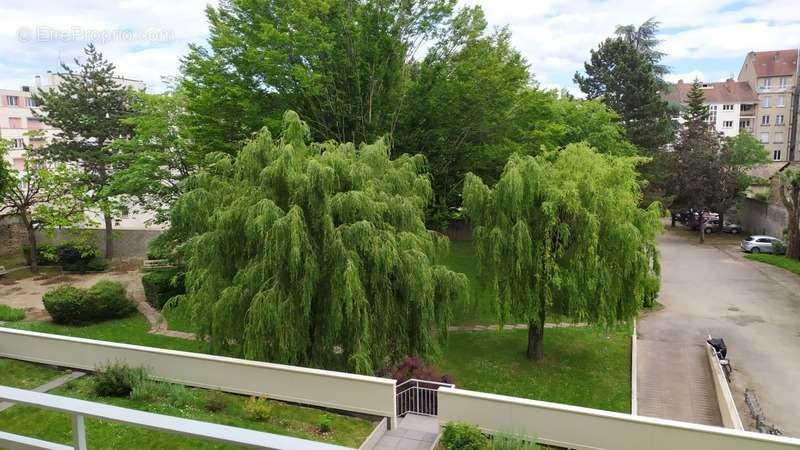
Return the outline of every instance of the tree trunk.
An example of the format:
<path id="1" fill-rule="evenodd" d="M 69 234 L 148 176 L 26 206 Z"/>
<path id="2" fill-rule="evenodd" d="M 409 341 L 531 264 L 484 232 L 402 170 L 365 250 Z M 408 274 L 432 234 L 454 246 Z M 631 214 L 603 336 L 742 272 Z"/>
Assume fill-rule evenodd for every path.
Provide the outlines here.
<path id="1" fill-rule="evenodd" d="M 536 361 L 541 361 L 543 358 L 543 343 L 545 319 L 545 311 L 544 306 L 542 306 L 539 315 L 539 321 L 529 320 L 528 327 L 528 339 L 527 358 Z"/>
<path id="2" fill-rule="evenodd" d="M 26 212 L 21 212 L 20 217 L 27 232 L 28 242 L 30 249 L 30 269 L 32 273 L 39 273 L 38 258 L 38 250 L 34 227 L 29 218 Z"/>
<path id="3" fill-rule="evenodd" d="M 787 209 L 788 215 L 788 230 L 786 254 L 785 257 L 796 260 L 800 259 L 800 235 L 798 234 L 800 231 L 800 203 L 800 192 L 792 194 L 792 201 Z"/>
<path id="4" fill-rule="evenodd" d="M 674 228 L 676 224 L 676 219 L 674 214 L 671 214 L 671 227 Z"/>
<path id="5" fill-rule="evenodd" d="M 698 220 L 700 221 L 699 226 L 700 235 L 699 242 L 700 244 L 704 244 L 705 230 L 705 221 L 702 217 Z"/>
<path id="6" fill-rule="evenodd" d="M 111 260 L 113 257 L 113 221 L 109 211 L 105 210 L 103 212 L 105 224 L 105 255 L 106 259 Z"/>

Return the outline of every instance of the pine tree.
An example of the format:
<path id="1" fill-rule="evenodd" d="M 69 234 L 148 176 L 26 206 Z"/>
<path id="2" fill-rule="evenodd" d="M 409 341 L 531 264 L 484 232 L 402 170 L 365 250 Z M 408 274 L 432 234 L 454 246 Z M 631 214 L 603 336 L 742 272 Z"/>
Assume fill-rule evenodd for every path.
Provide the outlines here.
<path id="1" fill-rule="evenodd" d="M 115 67 L 90 43 L 85 49 L 86 59 L 82 62 L 75 60 L 76 70 L 62 63 L 63 73 L 59 74 L 63 81 L 56 86 L 35 93 L 35 100 L 41 111 L 33 113 L 45 123 L 59 130 L 54 137 L 53 142 L 42 150 L 50 159 L 71 164 L 79 168 L 81 173 L 80 181 L 88 192 L 92 193 L 92 203 L 98 206 L 103 215 L 106 241 L 105 255 L 109 259 L 113 257 L 113 221 L 123 206 L 116 202 L 109 188 L 114 174 L 113 161 L 116 151 L 110 144 L 116 138 L 130 134 L 130 127 L 122 121 L 130 115 L 133 98 L 131 89 L 122 86 L 115 78 Z"/>
<path id="2" fill-rule="evenodd" d="M 285 114 L 283 134 L 275 141 L 266 128 L 254 137 L 235 158 L 223 153 L 210 154 L 209 166 L 187 180 L 188 189 L 171 210 L 173 231 L 186 239 L 188 301 L 200 335 L 208 338 L 213 351 L 231 353 L 252 359 L 324 367 L 343 367 L 359 373 L 368 373 L 406 355 L 432 356 L 446 337 L 450 302 L 466 294 L 466 278 L 439 264 L 448 246 L 447 239 L 424 228 L 424 210 L 432 195 L 430 181 L 422 171 L 425 158 L 405 155 L 391 161 L 387 144 L 382 140 L 359 146 L 331 142 L 306 144 L 310 129 L 291 110 Z"/>
<path id="3" fill-rule="evenodd" d="M 495 293 L 501 324 L 511 317 L 528 322 L 528 358 L 538 360 L 543 358 L 544 325 L 548 314 L 555 313 L 579 320 L 608 325 L 632 319 L 643 304 L 655 298 L 659 285 L 659 266 L 655 239 L 661 228 L 659 221 L 659 206 L 654 204 L 647 210 L 640 209 L 641 193 L 636 166 L 643 159 L 634 157 L 616 157 L 599 154 L 585 144 L 572 144 L 563 149 L 534 157 L 513 155 L 498 182 L 492 189 L 471 173 L 465 181 L 464 203 L 467 214 L 474 226 L 474 235 L 482 268 Z"/>
<path id="4" fill-rule="evenodd" d="M 704 94 L 699 80 L 695 79 L 689 92 L 687 95 L 687 105 L 682 115 L 683 118 L 686 122 L 685 127 L 689 128 L 694 126 L 707 127 L 710 114 L 708 107 L 704 104 L 705 100 Z"/>

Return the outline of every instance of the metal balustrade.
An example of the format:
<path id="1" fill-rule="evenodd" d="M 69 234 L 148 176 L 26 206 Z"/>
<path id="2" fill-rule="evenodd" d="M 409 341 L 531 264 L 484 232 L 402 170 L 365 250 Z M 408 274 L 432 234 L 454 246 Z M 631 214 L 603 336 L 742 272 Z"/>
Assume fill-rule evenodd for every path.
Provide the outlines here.
<path id="1" fill-rule="evenodd" d="M 54 395 L 8 387 L 0 385 L 0 400 L 33 406 L 65 413 L 72 415 L 73 442 L 71 446 L 67 446 L 9 433 L 0 432 L 0 448 L 12 450 L 88 450 L 85 427 L 85 418 L 93 418 L 146 428 L 159 431 L 212 440 L 224 443 L 259 449 L 280 450 L 346 450 L 346 447 L 223 425 L 151 413 Z"/>
<path id="2" fill-rule="evenodd" d="M 410 413 L 427 416 L 437 416 L 438 412 L 438 390 L 441 388 L 454 388 L 453 384 L 414 379 L 411 379 L 397 385 L 396 390 L 397 415 L 400 417 Z"/>

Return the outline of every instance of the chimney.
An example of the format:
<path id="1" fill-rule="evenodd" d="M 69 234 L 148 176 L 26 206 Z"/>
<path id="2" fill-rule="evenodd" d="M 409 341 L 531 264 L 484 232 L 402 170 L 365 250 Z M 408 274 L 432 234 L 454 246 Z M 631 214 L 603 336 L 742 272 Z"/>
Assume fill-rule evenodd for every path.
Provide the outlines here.
<path id="1" fill-rule="evenodd" d="M 732 93 L 734 91 L 735 83 L 733 79 L 732 78 L 728 78 L 725 82 L 725 87 L 726 87 L 728 91 Z"/>
<path id="2" fill-rule="evenodd" d="M 683 83 L 684 83 L 682 79 L 679 79 L 677 83 L 679 85 L 683 85 Z"/>

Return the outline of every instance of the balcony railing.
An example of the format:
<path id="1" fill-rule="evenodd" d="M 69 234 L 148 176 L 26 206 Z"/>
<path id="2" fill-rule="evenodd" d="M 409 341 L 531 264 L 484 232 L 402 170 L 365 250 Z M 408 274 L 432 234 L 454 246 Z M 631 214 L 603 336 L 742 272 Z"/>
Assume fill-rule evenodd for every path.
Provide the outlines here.
<path id="1" fill-rule="evenodd" d="M 0 432 L 0 447 L 15 449 L 88 450 L 85 427 L 85 417 L 94 418 L 166 432 L 207 439 L 234 445 L 258 449 L 281 450 L 346 450 L 346 447 L 322 443 L 257 431 L 146 412 L 32 391 L 0 386 L 0 400 L 8 401 L 66 413 L 72 416 L 73 446 L 67 446 L 9 433 Z"/>
<path id="2" fill-rule="evenodd" d="M 397 385 L 396 392 L 397 416 L 403 416 L 409 413 L 417 414 L 427 416 L 436 416 L 438 413 L 438 390 L 441 388 L 454 388 L 453 384 L 414 379 L 411 379 Z"/>

